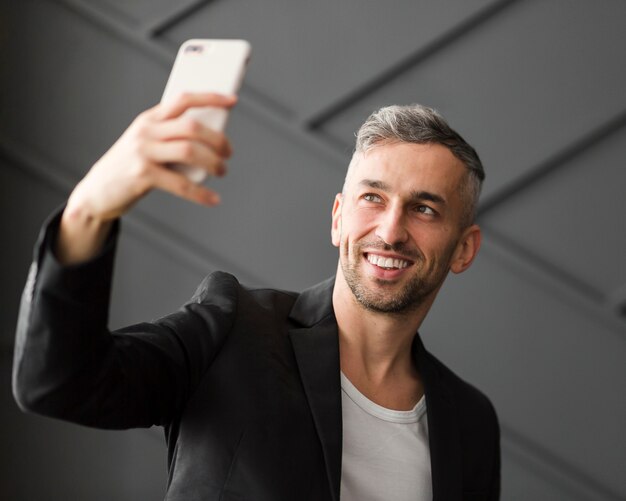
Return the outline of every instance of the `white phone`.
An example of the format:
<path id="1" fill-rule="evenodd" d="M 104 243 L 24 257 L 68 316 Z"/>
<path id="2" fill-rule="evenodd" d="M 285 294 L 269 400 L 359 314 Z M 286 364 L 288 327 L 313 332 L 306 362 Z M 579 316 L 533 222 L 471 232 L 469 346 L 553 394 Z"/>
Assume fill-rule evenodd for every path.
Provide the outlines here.
<path id="1" fill-rule="evenodd" d="M 250 56 L 251 46 L 246 40 L 193 39 L 185 42 L 180 47 L 162 97 L 161 102 L 166 102 L 185 92 L 213 92 L 223 94 L 235 94 L 240 88 Z M 202 107 L 189 109 L 185 112 L 185 116 L 190 116 L 200 121 L 206 126 L 218 131 L 224 130 L 228 116 L 228 110 L 221 108 Z M 178 164 L 170 167 L 182 172 L 191 180 L 200 184 L 207 177 L 207 173 L 202 167 Z"/>

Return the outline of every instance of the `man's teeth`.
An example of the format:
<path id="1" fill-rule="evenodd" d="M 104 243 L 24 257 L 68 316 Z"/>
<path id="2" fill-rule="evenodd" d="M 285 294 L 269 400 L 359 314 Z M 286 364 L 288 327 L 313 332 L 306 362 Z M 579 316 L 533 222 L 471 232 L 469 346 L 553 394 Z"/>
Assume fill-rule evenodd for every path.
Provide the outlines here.
<path id="1" fill-rule="evenodd" d="M 409 264 L 409 262 L 401 259 L 395 259 L 387 257 L 379 256 L 372 254 L 367 254 L 367 260 L 374 265 L 384 268 L 394 268 L 401 269 L 406 268 Z"/>

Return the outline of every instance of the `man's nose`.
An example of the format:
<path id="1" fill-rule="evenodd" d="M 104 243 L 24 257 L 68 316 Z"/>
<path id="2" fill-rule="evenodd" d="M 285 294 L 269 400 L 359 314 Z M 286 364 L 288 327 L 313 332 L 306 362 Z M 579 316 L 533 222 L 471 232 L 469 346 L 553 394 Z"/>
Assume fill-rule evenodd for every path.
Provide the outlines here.
<path id="1" fill-rule="evenodd" d="M 393 245 L 406 242 L 408 238 L 408 233 L 406 226 L 405 216 L 403 212 L 400 208 L 390 208 L 383 214 L 381 214 L 376 231 L 376 235 L 386 243 L 390 245 Z"/>

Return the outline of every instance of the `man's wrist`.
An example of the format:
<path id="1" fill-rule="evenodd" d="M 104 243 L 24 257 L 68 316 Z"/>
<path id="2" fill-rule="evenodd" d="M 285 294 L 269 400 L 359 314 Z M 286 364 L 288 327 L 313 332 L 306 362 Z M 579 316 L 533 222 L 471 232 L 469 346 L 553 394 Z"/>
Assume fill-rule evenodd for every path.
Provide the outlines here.
<path id="1" fill-rule="evenodd" d="M 55 256 L 60 263 L 66 265 L 76 264 L 91 259 L 100 252 L 109 233 L 113 223 L 112 221 L 104 221 L 96 216 L 84 205 L 70 199 L 62 215 L 58 235 L 53 247 Z"/>

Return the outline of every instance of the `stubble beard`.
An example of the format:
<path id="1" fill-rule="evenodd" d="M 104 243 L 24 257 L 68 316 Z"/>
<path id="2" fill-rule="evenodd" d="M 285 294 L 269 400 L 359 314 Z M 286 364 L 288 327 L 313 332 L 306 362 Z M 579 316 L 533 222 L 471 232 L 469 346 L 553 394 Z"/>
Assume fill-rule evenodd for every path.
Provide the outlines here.
<path id="1" fill-rule="evenodd" d="M 375 313 L 398 314 L 406 313 L 416 310 L 438 290 L 448 273 L 448 267 L 439 266 L 439 262 L 433 262 L 428 268 L 422 255 L 416 251 L 406 252 L 396 246 L 385 244 L 378 244 L 364 243 L 355 247 L 352 259 L 341 259 L 341 266 L 344 278 L 358 303 L 366 309 Z M 362 264 L 361 260 L 363 255 L 361 248 L 365 247 L 373 251 L 376 247 L 381 250 L 394 251 L 411 258 L 413 262 L 411 266 L 413 274 L 407 282 L 399 289 L 394 281 L 375 278 L 371 278 L 379 287 L 373 290 L 368 287 L 361 268 Z M 449 262 L 449 255 L 445 255 L 443 262 Z"/>

